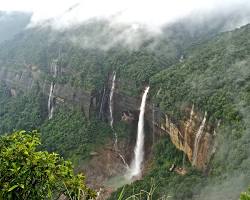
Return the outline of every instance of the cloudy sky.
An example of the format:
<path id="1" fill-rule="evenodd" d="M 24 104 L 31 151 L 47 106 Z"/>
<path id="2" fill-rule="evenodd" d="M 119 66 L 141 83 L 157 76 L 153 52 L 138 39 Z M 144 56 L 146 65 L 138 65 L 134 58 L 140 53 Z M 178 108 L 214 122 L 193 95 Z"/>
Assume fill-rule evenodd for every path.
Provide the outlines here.
<path id="1" fill-rule="evenodd" d="M 82 21 L 94 17 L 100 17 L 102 18 L 111 16 L 117 19 L 117 21 L 143 23 L 153 25 L 159 25 L 171 21 L 189 14 L 195 11 L 211 10 L 215 8 L 220 8 L 222 11 L 230 7 L 233 7 L 239 5 L 250 5 L 250 0 L 0 0 L 0 10 L 11 11 L 28 11 L 34 13 L 32 20 L 35 22 L 45 19 L 52 18 L 58 18 L 63 17 L 67 19 L 68 23 Z M 67 12 L 67 10 L 72 7 L 75 12 Z"/>

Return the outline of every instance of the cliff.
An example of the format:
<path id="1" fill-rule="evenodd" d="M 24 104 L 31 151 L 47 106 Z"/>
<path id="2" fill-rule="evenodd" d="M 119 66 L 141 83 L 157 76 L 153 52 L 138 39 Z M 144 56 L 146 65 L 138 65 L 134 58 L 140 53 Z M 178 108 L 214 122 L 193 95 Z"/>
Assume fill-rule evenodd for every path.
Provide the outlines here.
<path id="1" fill-rule="evenodd" d="M 166 114 L 165 114 L 158 110 L 155 111 L 156 119 L 154 122 L 155 127 L 158 133 L 165 134 L 165 133 L 169 135 L 173 144 L 180 150 L 184 152 L 187 156 L 188 160 L 197 168 L 201 170 L 205 170 L 206 169 L 210 159 L 213 152 L 214 141 L 215 137 L 215 127 L 213 127 L 206 122 L 203 130 L 201 130 L 202 122 L 204 118 L 203 118 L 202 114 L 198 113 L 198 111 L 195 111 L 190 108 L 186 108 L 187 115 L 189 112 L 191 116 L 189 118 L 185 117 L 180 122 L 179 120 L 176 124 L 172 122 L 170 117 Z M 200 131 L 200 138 L 198 141 L 197 138 Z M 195 157 L 195 147 L 197 152 Z M 197 145 L 194 145 L 196 141 Z"/>
<path id="2" fill-rule="evenodd" d="M 197 157 L 195 162 L 193 162 L 196 137 L 202 122 L 203 116 L 198 111 L 194 111 L 191 117 L 183 117 L 183 119 L 175 123 L 171 121 L 171 117 L 164 113 L 158 108 L 149 103 L 148 102 L 146 112 L 146 127 L 147 131 L 146 136 L 146 147 L 151 146 L 156 136 L 169 135 L 173 144 L 187 155 L 188 160 L 199 169 L 204 170 L 209 162 L 212 153 L 212 149 L 214 142 L 214 134 L 215 128 L 206 123 L 200 138 L 197 151 Z M 53 92 L 53 96 L 55 104 L 59 104 L 66 103 L 73 106 L 79 106 L 84 112 L 87 117 L 89 117 L 94 113 L 96 114 L 100 112 L 105 120 L 109 119 L 108 99 L 111 86 L 111 76 L 109 76 L 103 90 L 97 92 L 85 91 L 80 88 L 73 87 L 68 84 L 60 84 L 56 83 Z M 12 95 L 16 95 L 20 91 L 28 91 L 37 82 L 45 95 L 49 97 L 50 82 L 42 79 L 43 74 L 36 66 L 27 66 L 21 70 L 12 70 L 4 68 L 0 68 L 0 79 L 5 82 L 10 89 Z M 132 97 L 124 94 L 121 90 L 120 85 L 121 79 L 118 78 L 114 94 L 114 116 L 115 122 L 122 120 L 127 121 L 133 126 L 133 131 L 129 133 L 133 144 L 134 142 L 136 131 L 140 102 L 140 96 L 136 97 Z M 127 159 L 130 160 L 129 156 L 132 150 L 125 149 L 123 154 L 127 155 Z M 188 116 L 192 109 L 188 108 L 185 111 L 185 116 Z M 103 108 L 101 108 L 101 104 L 103 104 Z M 148 147 L 145 151 L 149 151 Z"/>
<path id="3" fill-rule="evenodd" d="M 50 90 L 50 82 L 43 79 L 43 73 L 35 66 L 26 66 L 20 70 L 14 69 L 0 68 L 0 80 L 6 83 L 7 86 L 9 87 L 12 94 L 17 94 L 20 92 L 24 92 L 29 90 L 37 83 L 41 89 L 45 96 L 49 96 Z M 63 103 L 67 103 L 75 106 L 79 106 L 84 112 L 88 118 L 91 110 L 91 106 L 95 107 L 96 106 L 93 102 L 95 97 L 91 92 L 82 90 L 81 88 L 77 88 L 73 87 L 68 84 L 60 84 L 56 83 L 54 88 L 53 95 L 54 100 L 53 101 L 57 104 Z"/>
<path id="4" fill-rule="evenodd" d="M 149 98 L 147 105 L 145 118 L 147 127 L 149 130 L 147 134 L 146 139 L 151 138 L 150 146 L 159 136 L 169 135 L 173 144 L 180 150 L 184 152 L 187 156 L 188 160 L 197 168 L 201 170 L 206 170 L 214 150 L 215 135 L 216 127 L 206 122 L 203 130 L 200 130 L 200 137 L 196 147 L 195 142 L 197 139 L 199 130 L 201 127 L 204 116 L 197 110 L 193 109 L 193 112 L 191 108 L 186 108 L 183 113 L 183 119 L 177 122 L 172 122 L 171 117 L 166 114 L 159 109 L 151 103 Z M 123 80 L 119 80 L 117 84 L 117 88 L 115 92 L 115 106 L 116 120 L 123 120 L 129 123 L 136 121 L 138 116 L 140 104 L 140 96 L 136 97 L 132 97 L 124 95 L 119 89 L 119 83 Z M 197 154 L 195 157 L 194 154 L 195 149 L 196 148 Z"/>

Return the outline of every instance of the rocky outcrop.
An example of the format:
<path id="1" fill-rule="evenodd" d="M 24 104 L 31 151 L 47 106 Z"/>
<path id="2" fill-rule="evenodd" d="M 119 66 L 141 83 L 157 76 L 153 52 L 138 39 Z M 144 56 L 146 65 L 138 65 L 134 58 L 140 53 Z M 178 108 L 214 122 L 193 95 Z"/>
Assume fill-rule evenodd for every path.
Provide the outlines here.
<path id="1" fill-rule="evenodd" d="M 0 80 L 4 82 L 10 89 L 12 96 L 16 96 L 18 92 L 22 91 L 24 92 L 29 91 L 37 82 L 42 90 L 42 92 L 47 96 L 49 96 L 50 86 L 50 82 L 43 79 L 43 73 L 34 66 L 26 66 L 20 70 L 14 69 L 9 69 L 1 67 L 0 70 Z M 72 105 L 76 105 L 81 107 L 87 117 L 89 117 L 90 112 L 92 108 L 90 107 L 92 106 L 94 107 L 98 105 L 92 103 L 96 97 L 93 93 L 84 90 L 80 88 L 73 87 L 68 84 L 60 84 L 56 83 L 53 93 L 53 96 L 57 104 L 67 103 Z"/>
<path id="2" fill-rule="evenodd" d="M 173 122 L 170 117 L 152 104 L 149 99 L 147 104 L 145 118 L 146 124 L 149 132 L 146 136 L 146 140 L 150 140 L 146 146 L 145 150 L 150 149 L 149 146 L 154 142 L 155 138 L 166 135 L 169 135 L 172 142 L 178 149 L 182 151 L 186 154 L 189 161 L 197 168 L 201 170 L 205 170 L 208 164 L 211 157 L 214 144 L 214 132 L 216 127 L 206 124 L 200 138 L 197 151 L 197 155 L 193 163 L 194 158 L 195 144 L 197 134 L 202 122 L 204 116 L 197 111 L 193 110 L 192 112 L 192 116 L 190 116 L 191 108 L 187 108 L 183 112 L 183 119 Z M 135 125 L 138 118 L 139 109 L 141 96 L 135 97 L 131 97 L 126 95 L 120 90 L 119 85 L 119 81 L 118 79 L 117 87 L 115 91 L 114 97 L 114 101 L 115 121 L 119 121 L 121 120 L 127 123 L 133 124 Z M 136 134 L 136 127 L 133 133 Z"/>
<path id="3" fill-rule="evenodd" d="M 194 112 L 191 121 L 189 117 L 183 117 L 183 119 L 177 122 L 173 122 L 169 116 L 161 111 L 150 103 L 146 105 L 145 124 L 150 133 L 146 135 L 146 143 L 149 144 L 144 146 L 152 145 L 152 140 L 154 140 L 154 136 L 169 135 L 173 144 L 179 149 L 185 153 L 191 163 L 193 160 L 194 146 L 195 138 L 202 121 L 203 116 L 198 111 Z M 102 91 L 92 92 L 83 90 L 82 88 L 73 87 L 68 84 L 60 84 L 56 83 L 53 93 L 55 104 L 61 104 L 66 103 L 73 106 L 79 106 L 84 112 L 87 117 L 94 113 L 97 115 L 100 111 L 101 100 L 103 103 L 103 108 L 101 111 L 104 120 L 108 121 L 109 119 L 108 99 L 111 86 L 111 74 L 107 79 L 107 80 Z M 0 68 L 0 80 L 5 82 L 10 89 L 11 96 L 16 96 L 19 91 L 27 91 L 31 89 L 36 82 L 40 85 L 44 94 L 49 96 L 50 86 L 50 82 L 43 79 L 43 73 L 35 66 L 27 65 L 22 70 L 2 68 Z M 119 84 L 122 80 L 118 79 L 114 93 L 114 121 L 124 121 L 131 124 L 131 132 L 129 133 L 129 138 L 131 138 L 131 144 L 135 143 L 136 130 L 140 104 L 141 94 L 136 97 L 132 97 L 124 94 Z M 196 161 L 194 165 L 199 169 L 205 169 L 211 157 L 214 140 L 214 127 L 206 124 L 205 128 L 199 143 L 198 148 Z M 189 116 L 191 108 L 185 110 L 185 116 Z M 123 152 L 126 154 L 130 154 L 132 152 Z M 147 148 L 147 150 L 152 148 Z"/>
<path id="4" fill-rule="evenodd" d="M 34 84 L 34 77 L 36 77 L 39 72 L 40 71 L 33 72 L 29 69 L 28 68 L 24 68 L 22 71 L 13 69 L 1 68 L 0 69 L 0 80 L 5 82 L 7 86 L 16 91 L 18 90 L 27 91 L 32 88 L 32 87 Z"/>
<path id="5" fill-rule="evenodd" d="M 65 103 L 65 102 L 72 105 L 77 105 L 81 107 L 87 117 L 89 117 L 90 108 L 92 96 L 90 92 L 87 92 L 79 88 L 74 88 L 67 84 L 64 85 L 56 84 L 54 90 L 53 94 L 56 100 L 57 105 L 58 104 Z M 47 88 L 49 85 L 45 83 Z M 45 90 L 47 91 L 50 89 L 48 88 Z"/>
<path id="6" fill-rule="evenodd" d="M 189 161 L 194 163 L 195 167 L 201 170 L 205 170 L 206 169 L 212 154 L 212 151 L 214 143 L 214 139 L 215 135 L 213 134 L 215 128 L 208 124 L 205 124 L 201 139 L 200 139 L 197 151 L 197 155 L 196 162 L 193 162 L 194 157 L 195 139 L 198 131 L 202 123 L 203 117 L 200 113 L 193 111 L 192 117 L 184 119 L 180 121 L 176 124 L 172 122 L 168 115 L 164 114 L 158 110 L 157 113 L 158 117 L 154 123 L 155 127 L 159 130 L 161 134 L 167 133 L 170 137 L 172 142 L 178 149 L 182 151 L 186 154 Z M 191 109 L 186 109 L 186 113 L 191 113 Z"/>

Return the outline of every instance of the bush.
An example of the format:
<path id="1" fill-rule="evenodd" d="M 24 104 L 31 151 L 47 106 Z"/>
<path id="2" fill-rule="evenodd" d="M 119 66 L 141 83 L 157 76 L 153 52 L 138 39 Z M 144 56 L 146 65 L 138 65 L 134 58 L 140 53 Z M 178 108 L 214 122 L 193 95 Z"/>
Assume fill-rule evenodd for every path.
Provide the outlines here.
<path id="1" fill-rule="evenodd" d="M 86 199 L 90 199 L 95 197 L 95 192 L 85 186 L 85 178 L 82 174 L 74 175 L 72 165 L 69 161 L 66 161 L 57 154 L 44 151 L 37 151 L 36 149 L 39 144 L 40 146 L 40 139 L 36 131 L 30 132 L 21 131 L 5 136 L 0 137 L 0 146 L 1 150 L 0 155 L 0 199 L 45 199 L 49 198 L 54 199 L 62 195 L 64 195 L 73 198 L 79 197 L 80 194 L 85 196 Z"/>

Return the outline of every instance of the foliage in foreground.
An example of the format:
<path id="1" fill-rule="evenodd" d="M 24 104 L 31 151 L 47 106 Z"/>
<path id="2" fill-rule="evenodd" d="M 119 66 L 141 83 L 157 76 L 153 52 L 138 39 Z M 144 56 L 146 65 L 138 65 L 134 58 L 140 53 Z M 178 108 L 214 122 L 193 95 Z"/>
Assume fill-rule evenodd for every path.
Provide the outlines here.
<path id="1" fill-rule="evenodd" d="M 250 189 L 249 187 L 248 192 L 241 193 L 240 198 L 240 200 L 250 200 Z"/>
<path id="2" fill-rule="evenodd" d="M 138 192 L 139 193 L 134 193 L 130 196 L 126 198 L 124 198 L 125 194 L 124 191 L 125 193 L 125 186 L 124 186 L 119 194 L 119 197 L 118 195 L 117 200 L 123 200 L 121 199 L 128 200 L 143 200 L 141 199 L 153 200 L 155 199 L 154 196 L 155 191 L 157 187 L 157 185 L 155 183 L 154 179 L 151 179 L 151 186 L 149 190 L 147 191 L 148 190 L 143 190 L 143 189 Z M 171 197 L 168 195 L 164 195 L 161 197 L 156 199 L 159 200 L 167 200 Z"/>
<path id="3" fill-rule="evenodd" d="M 85 186 L 85 178 L 82 174 L 74 175 L 72 164 L 68 161 L 66 161 L 57 154 L 44 151 L 37 151 L 36 149 L 39 144 L 40 146 L 40 139 L 36 131 L 31 132 L 19 131 L 10 135 L 2 136 L 0 139 L 0 150 L 1 148 L 0 157 L 0 199 L 48 199 L 46 198 L 55 199 L 62 195 L 68 196 L 72 199 L 79 198 L 79 196 L 83 197 L 86 199 L 90 199 L 95 197 L 95 192 Z"/>
<path id="4" fill-rule="evenodd" d="M 0 135 L 6 133 L 14 132 L 12 130 L 28 130 L 30 131 L 36 129 L 43 123 L 44 119 L 48 116 L 46 108 L 47 106 L 47 97 L 41 93 L 41 89 L 37 85 L 32 88 L 28 93 L 17 92 L 17 96 L 12 96 L 10 93 L 10 88 L 5 84 L 1 82 L 0 85 Z"/>

